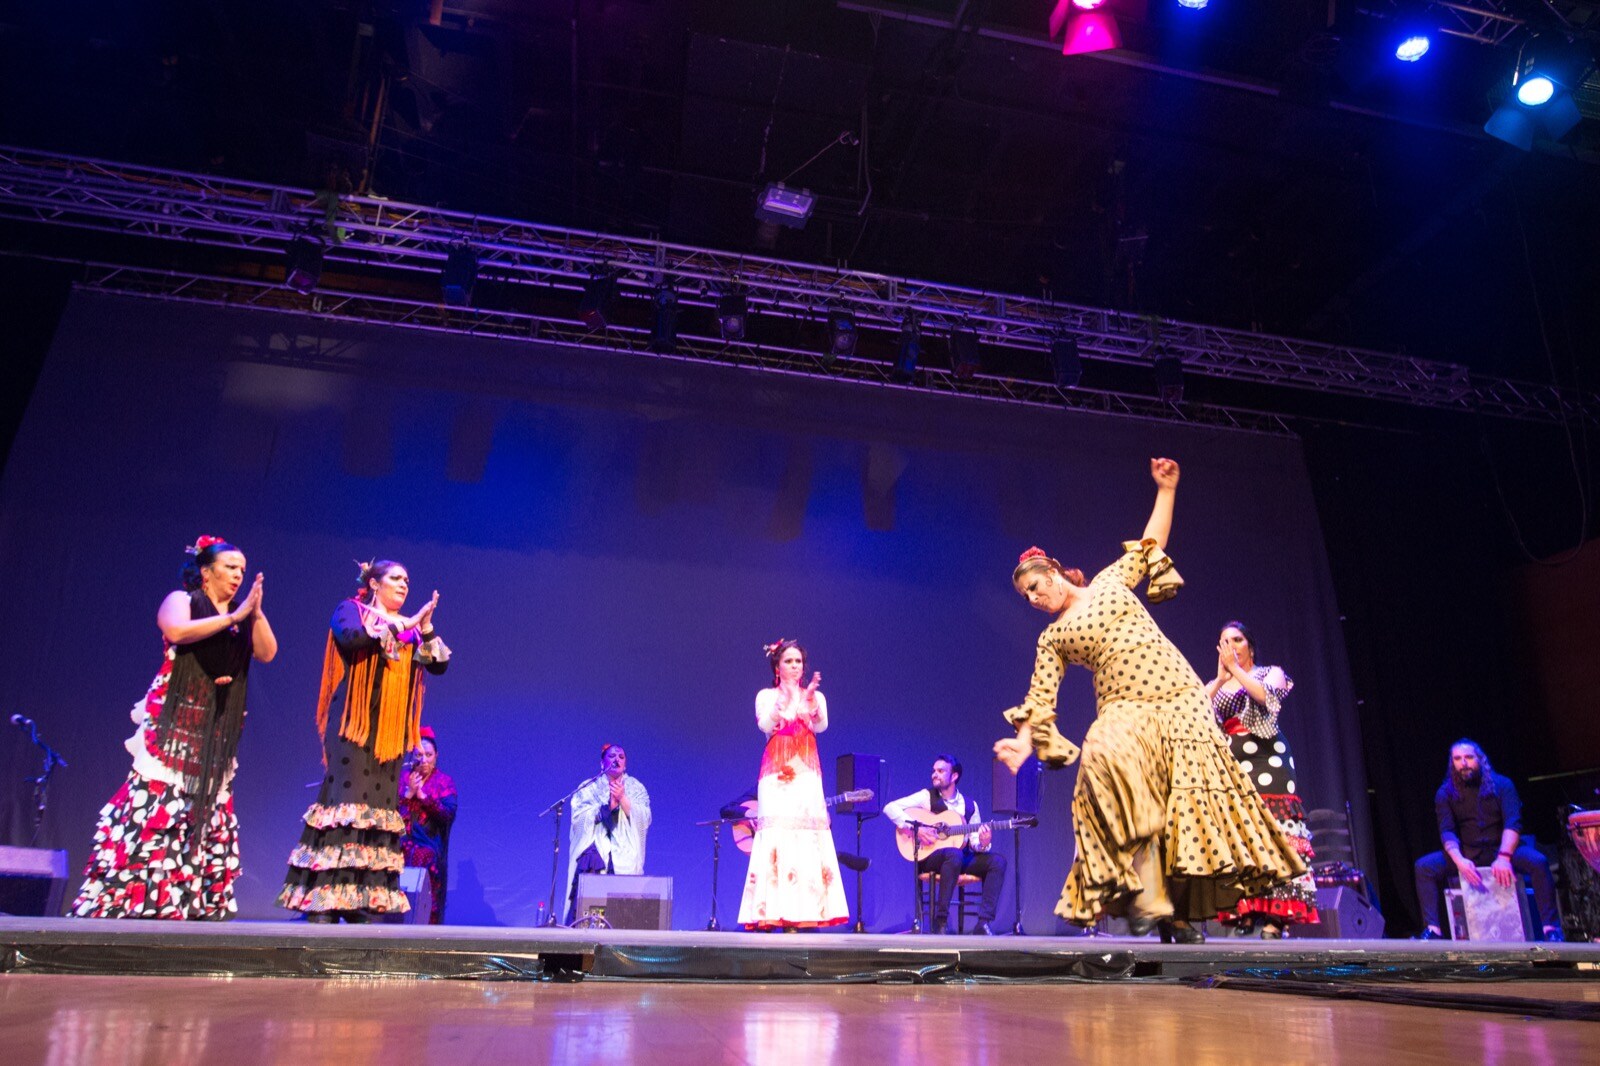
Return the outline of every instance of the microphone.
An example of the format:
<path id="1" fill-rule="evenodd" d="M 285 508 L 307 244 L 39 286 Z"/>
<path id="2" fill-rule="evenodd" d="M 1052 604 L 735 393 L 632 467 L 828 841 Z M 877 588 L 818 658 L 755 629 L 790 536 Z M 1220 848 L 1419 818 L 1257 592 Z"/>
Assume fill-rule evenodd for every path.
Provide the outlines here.
<path id="1" fill-rule="evenodd" d="M 35 728 L 35 724 L 33 720 L 19 713 L 15 713 L 10 716 L 11 724 L 20 728 L 27 729 L 31 729 Z"/>

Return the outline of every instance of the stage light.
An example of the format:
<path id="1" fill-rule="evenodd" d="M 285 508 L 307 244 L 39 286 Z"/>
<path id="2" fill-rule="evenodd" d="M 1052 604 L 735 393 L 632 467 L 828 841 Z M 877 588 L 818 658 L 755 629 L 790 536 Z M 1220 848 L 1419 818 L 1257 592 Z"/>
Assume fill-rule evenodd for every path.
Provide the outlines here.
<path id="1" fill-rule="evenodd" d="M 1184 374 L 1180 358 L 1176 355 L 1164 353 L 1157 356 L 1153 364 L 1154 375 L 1158 395 L 1161 401 L 1171 403 L 1183 402 L 1184 394 Z"/>
<path id="2" fill-rule="evenodd" d="M 720 333 L 725 341 L 743 341 L 747 333 L 748 303 L 746 296 L 742 293 L 728 293 L 719 298 L 717 312 Z"/>
<path id="3" fill-rule="evenodd" d="M 1049 34 L 1052 39 L 1059 34 L 1064 34 L 1063 55 L 1075 55 L 1122 47 L 1119 24 L 1109 9 L 1103 9 L 1106 0 L 1057 0 L 1049 19 Z"/>
<path id="4" fill-rule="evenodd" d="M 1108 0 L 1071 0 L 1072 6 L 1085 11 L 1094 10 L 1104 5 Z"/>
<path id="5" fill-rule="evenodd" d="M 794 229 L 804 228 L 815 206 L 815 196 L 807 190 L 788 189 L 782 182 L 767 185 L 761 196 L 753 216 L 763 222 L 772 223 Z"/>
<path id="6" fill-rule="evenodd" d="M 1539 107 L 1549 102 L 1555 94 L 1555 85 L 1550 78 L 1540 75 L 1533 75 L 1522 81 L 1516 88 L 1516 97 L 1518 102 L 1527 107 Z"/>
<path id="7" fill-rule="evenodd" d="M 1049 356 L 1050 364 L 1057 387 L 1063 389 L 1072 389 L 1078 387 L 1082 377 L 1082 368 L 1078 339 L 1070 337 L 1063 337 L 1052 341 Z"/>
<path id="8" fill-rule="evenodd" d="M 650 351 L 660 354 L 673 354 L 677 348 L 677 322 L 679 311 L 678 295 L 669 285 L 663 284 L 656 289 L 652 297 L 653 317 L 650 341 Z"/>
<path id="9" fill-rule="evenodd" d="M 1582 45 L 1555 39 L 1536 37 L 1526 42 L 1519 51 L 1513 68 L 1509 93 L 1484 125 L 1485 133 L 1525 151 L 1530 151 L 1538 135 L 1553 141 L 1559 140 L 1581 121 L 1582 115 L 1567 86 L 1581 83 L 1594 64 L 1594 56 Z"/>
<path id="10" fill-rule="evenodd" d="M 323 266 L 323 253 L 321 244 L 311 238 L 302 236 L 291 241 L 285 252 L 285 285 L 298 292 L 311 293 L 319 283 Z"/>
<path id="11" fill-rule="evenodd" d="M 1185 8 L 1193 10 L 1200 10 L 1207 7 L 1208 0 L 1177 0 L 1179 6 Z"/>
<path id="12" fill-rule="evenodd" d="M 1403 62 L 1415 63 L 1428 53 L 1431 47 L 1431 40 L 1426 34 L 1408 34 L 1398 44 L 1395 51 L 1396 59 Z"/>
<path id="13" fill-rule="evenodd" d="M 617 277 L 613 274 L 605 274 L 590 279 L 585 285 L 578 309 L 579 318 L 589 330 L 601 329 L 610 326 L 614 317 Z"/>
<path id="14" fill-rule="evenodd" d="M 852 314 L 845 311 L 831 311 L 827 317 L 827 342 L 824 352 L 824 363 L 831 365 L 839 356 L 852 356 L 856 349 L 858 337 L 856 323 Z"/>
<path id="15" fill-rule="evenodd" d="M 954 377 L 963 380 L 972 379 L 982 368 L 982 362 L 977 331 L 967 326 L 953 328 L 948 339 Z"/>
<path id="16" fill-rule="evenodd" d="M 477 275 L 477 257 L 471 246 L 459 245 L 449 250 L 440 274 L 441 294 L 444 303 L 451 306 L 469 306 Z"/>
<path id="17" fill-rule="evenodd" d="M 914 378 L 920 354 L 920 331 L 914 319 L 907 318 L 903 324 L 899 334 L 896 359 L 894 366 L 894 375 L 897 380 L 909 382 Z"/>

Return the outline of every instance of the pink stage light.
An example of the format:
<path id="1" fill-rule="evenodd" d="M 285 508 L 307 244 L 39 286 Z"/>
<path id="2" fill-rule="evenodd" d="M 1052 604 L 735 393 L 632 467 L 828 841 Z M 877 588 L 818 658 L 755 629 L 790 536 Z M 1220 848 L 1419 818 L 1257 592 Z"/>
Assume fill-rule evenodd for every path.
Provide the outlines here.
<path id="1" fill-rule="evenodd" d="M 1067 27 L 1063 55 L 1078 55 L 1103 50 L 1120 48 L 1122 44 L 1119 28 L 1115 17 L 1108 12 L 1085 12 L 1070 21 Z"/>
<path id="2" fill-rule="evenodd" d="M 1057 0 L 1049 20 L 1050 34 L 1052 38 L 1064 32 L 1063 55 L 1078 55 L 1103 50 L 1119 48 L 1122 44 L 1119 25 L 1114 15 L 1108 10 L 1097 10 L 1106 4 L 1108 0 Z"/>

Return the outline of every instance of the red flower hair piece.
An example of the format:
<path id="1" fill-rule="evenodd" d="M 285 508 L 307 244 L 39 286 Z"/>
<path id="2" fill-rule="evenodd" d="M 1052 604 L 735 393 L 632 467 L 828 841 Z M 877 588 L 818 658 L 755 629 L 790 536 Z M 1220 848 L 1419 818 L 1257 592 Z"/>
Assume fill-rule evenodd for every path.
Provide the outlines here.
<path id="1" fill-rule="evenodd" d="M 185 548 L 186 554 L 197 555 L 202 551 L 214 545 L 226 543 L 225 538 L 207 535 L 203 535 L 198 537 L 194 544 Z"/>
<path id="2" fill-rule="evenodd" d="M 1034 558 L 1049 560 L 1050 556 L 1042 549 L 1036 546 L 1032 546 L 1021 554 L 1018 561 L 1019 566 Z"/>

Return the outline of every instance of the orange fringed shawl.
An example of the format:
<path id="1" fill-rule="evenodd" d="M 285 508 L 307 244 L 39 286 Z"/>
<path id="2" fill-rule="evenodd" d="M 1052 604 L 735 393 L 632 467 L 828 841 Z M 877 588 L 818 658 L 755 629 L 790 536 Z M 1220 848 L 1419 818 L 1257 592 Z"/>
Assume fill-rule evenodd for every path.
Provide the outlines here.
<path id="1" fill-rule="evenodd" d="M 338 735 L 358 745 L 365 745 L 372 734 L 373 722 L 369 697 L 375 683 L 382 688 L 376 715 L 377 732 L 373 754 L 378 762 L 390 762 L 420 744 L 420 721 L 424 690 L 424 672 L 413 668 L 414 646 L 402 643 L 397 660 L 388 659 L 376 648 L 365 651 L 351 663 Z M 331 633 L 326 648 L 316 717 L 319 736 L 325 740 L 333 694 L 346 674 L 346 664 Z"/>

